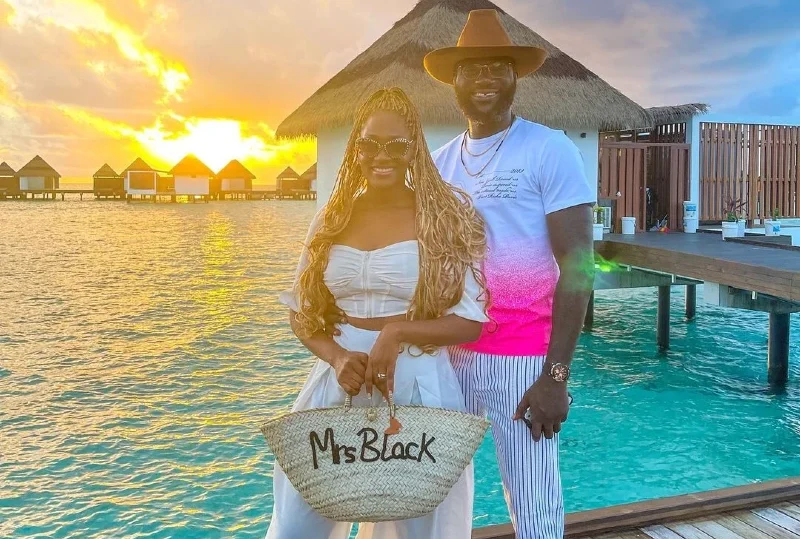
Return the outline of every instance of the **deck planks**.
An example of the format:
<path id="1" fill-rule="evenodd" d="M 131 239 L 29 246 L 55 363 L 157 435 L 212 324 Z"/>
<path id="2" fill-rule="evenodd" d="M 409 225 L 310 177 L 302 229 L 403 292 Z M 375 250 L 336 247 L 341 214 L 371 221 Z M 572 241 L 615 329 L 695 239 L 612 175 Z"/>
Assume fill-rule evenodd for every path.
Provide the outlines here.
<path id="1" fill-rule="evenodd" d="M 595 251 L 601 258 L 620 264 L 638 267 L 757 292 L 792 301 L 800 301 L 800 248 L 780 249 L 767 246 L 724 241 L 718 234 L 699 233 L 695 234 L 646 232 L 630 235 L 606 235 L 604 240 L 595 242 Z"/>

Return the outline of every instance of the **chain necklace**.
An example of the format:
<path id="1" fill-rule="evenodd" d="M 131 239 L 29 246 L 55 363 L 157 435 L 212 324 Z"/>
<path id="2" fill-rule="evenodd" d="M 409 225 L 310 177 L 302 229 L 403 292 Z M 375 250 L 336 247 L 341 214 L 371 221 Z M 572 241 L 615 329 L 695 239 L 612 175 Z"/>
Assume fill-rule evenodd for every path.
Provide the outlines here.
<path id="1" fill-rule="evenodd" d="M 466 144 L 464 144 L 464 150 L 466 150 L 467 154 L 473 157 L 480 157 L 486 154 L 494 148 L 497 144 L 501 142 L 503 137 L 501 137 L 496 140 L 485 150 L 479 153 L 474 154 L 471 152 Z M 465 134 L 466 136 L 466 131 Z"/>
<path id="2" fill-rule="evenodd" d="M 470 172 L 464 160 L 463 154 L 464 154 L 463 150 L 466 149 L 466 144 L 467 130 L 462 138 L 462 142 L 460 150 L 460 159 L 463 167 L 466 173 L 473 178 L 481 175 L 491 163 L 497 155 L 505 140 L 514 122 L 515 118 L 514 116 L 511 122 L 504 132 L 503 135 L 499 140 L 499 144 L 490 158 L 484 166 L 476 173 Z M 469 153 L 468 149 L 466 153 Z"/>

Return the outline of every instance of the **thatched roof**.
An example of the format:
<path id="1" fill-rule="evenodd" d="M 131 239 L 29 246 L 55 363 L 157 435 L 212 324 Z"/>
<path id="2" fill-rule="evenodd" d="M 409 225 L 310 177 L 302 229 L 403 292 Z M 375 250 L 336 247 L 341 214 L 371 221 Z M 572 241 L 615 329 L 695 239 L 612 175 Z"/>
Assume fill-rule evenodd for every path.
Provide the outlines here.
<path id="1" fill-rule="evenodd" d="M 20 177 L 52 177 L 59 178 L 62 176 L 38 155 L 37 155 L 18 171 L 16 175 Z"/>
<path id="2" fill-rule="evenodd" d="M 300 177 L 301 179 L 311 181 L 315 180 L 317 177 L 317 163 L 315 163 L 305 171 Z"/>
<path id="3" fill-rule="evenodd" d="M 257 177 L 239 162 L 240 161 L 234 159 L 228 163 L 225 167 L 218 172 L 216 176 L 220 179 L 254 179 Z"/>
<path id="4" fill-rule="evenodd" d="M 15 176 L 15 172 L 6 162 L 2 162 L 1 164 L 0 162 L 0 177 L 11 177 Z"/>
<path id="5" fill-rule="evenodd" d="M 126 176 L 128 172 L 140 172 L 155 171 L 142 159 L 138 157 L 119 175 Z"/>
<path id="6" fill-rule="evenodd" d="M 423 62 L 424 55 L 433 49 L 455 45 L 471 9 L 497 9 L 506 30 L 516 44 L 543 47 L 548 53 L 548 59 L 537 72 L 519 80 L 514 111 L 527 119 L 560 128 L 583 128 L 616 129 L 649 124 L 649 118 L 642 108 L 578 62 L 487 0 L 423 0 L 386 33 L 317 91 L 279 125 L 276 135 L 283 137 L 314 135 L 323 129 L 349 126 L 359 106 L 375 91 L 383 87 L 399 86 L 405 90 L 419 109 L 424 122 L 451 125 L 465 125 L 465 120 L 457 105 L 451 86 L 436 81 L 425 72 Z"/>
<path id="7" fill-rule="evenodd" d="M 106 162 L 93 176 L 93 178 L 118 178 L 120 177 Z"/>
<path id="8" fill-rule="evenodd" d="M 646 109 L 647 113 L 651 116 L 652 120 L 651 124 L 656 126 L 669 124 L 686 122 L 696 115 L 706 113 L 709 109 L 708 105 L 701 103 L 691 103 L 682 105 L 653 107 Z"/>
<path id="9" fill-rule="evenodd" d="M 277 178 L 278 179 L 299 179 L 300 177 L 291 167 L 287 167 Z"/>
<path id="10" fill-rule="evenodd" d="M 188 154 L 173 167 L 170 171 L 171 175 L 190 176 L 204 176 L 213 177 L 215 173 L 198 158 L 192 154 Z"/>

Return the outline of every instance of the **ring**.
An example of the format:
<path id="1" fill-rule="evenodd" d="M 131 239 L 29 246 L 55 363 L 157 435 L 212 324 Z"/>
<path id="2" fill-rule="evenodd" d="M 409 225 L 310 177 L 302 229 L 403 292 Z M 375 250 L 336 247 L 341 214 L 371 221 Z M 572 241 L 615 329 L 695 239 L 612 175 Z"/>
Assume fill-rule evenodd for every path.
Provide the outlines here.
<path id="1" fill-rule="evenodd" d="M 378 373 L 376 376 L 378 379 L 383 380 L 387 378 L 387 375 L 384 373 Z"/>

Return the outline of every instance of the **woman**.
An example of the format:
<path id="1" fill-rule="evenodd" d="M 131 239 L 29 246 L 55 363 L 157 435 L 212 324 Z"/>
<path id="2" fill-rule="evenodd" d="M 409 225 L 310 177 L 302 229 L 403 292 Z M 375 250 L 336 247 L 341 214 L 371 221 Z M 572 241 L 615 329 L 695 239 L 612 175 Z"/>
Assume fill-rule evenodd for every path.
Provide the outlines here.
<path id="1" fill-rule="evenodd" d="M 300 340 L 318 359 L 292 411 L 342 405 L 347 394 L 353 395 L 353 406 L 379 405 L 382 395 L 393 395 L 395 404 L 418 404 L 464 411 L 463 395 L 444 347 L 476 340 L 486 319 L 483 279 L 478 269 L 485 253 L 486 240 L 483 225 L 466 196 L 443 181 L 433 163 L 423 135 L 420 117 L 404 92 L 396 88 L 375 92 L 359 110 L 330 201 L 312 221 L 292 290 L 283 293 L 280 300 L 290 308 L 291 327 Z M 472 513 L 472 471 L 471 464 L 442 503 L 432 514 L 416 519 L 359 525 L 359 539 L 457 539 L 470 537 Z M 311 538 L 347 539 L 353 524 L 330 521 L 311 510 L 276 464 L 274 479 L 274 510 L 267 539 Z M 347 315 L 347 324 L 338 325 L 335 338 L 325 334 L 325 315 L 334 304 Z"/>

